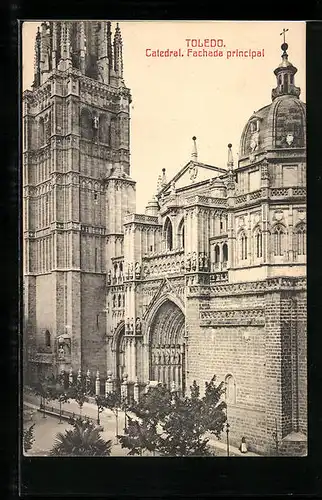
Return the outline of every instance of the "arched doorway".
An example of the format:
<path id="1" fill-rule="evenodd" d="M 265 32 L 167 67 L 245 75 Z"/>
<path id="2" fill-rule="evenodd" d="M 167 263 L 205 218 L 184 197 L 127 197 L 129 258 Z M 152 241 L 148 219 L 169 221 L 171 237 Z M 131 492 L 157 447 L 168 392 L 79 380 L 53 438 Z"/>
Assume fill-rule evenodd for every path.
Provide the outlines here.
<path id="1" fill-rule="evenodd" d="M 185 390 L 185 351 L 184 336 L 185 318 L 183 312 L 174 302 L 167 300 L 161 305 L 152 322 L 150 330 L 150 340 L 149 344 L 150 348 L 150 372 L 149 377 L 151 381 L 156 381 L 165 384 L 170 390 L 174 381 L 177 390 L 184 394 Z"/>

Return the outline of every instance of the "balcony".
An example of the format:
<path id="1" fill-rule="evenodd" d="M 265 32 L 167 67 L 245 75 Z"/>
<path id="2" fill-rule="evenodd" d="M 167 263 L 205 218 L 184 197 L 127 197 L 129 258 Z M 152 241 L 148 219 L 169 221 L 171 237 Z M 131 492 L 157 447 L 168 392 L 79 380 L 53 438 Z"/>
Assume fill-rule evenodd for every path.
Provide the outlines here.
<path id="1" fill-rule="evenodd" d="M 149 255 L 145 255 L 143 259 L 143 277 L 145 278 L 181 274 L 185 272 L 184 249 L 178 249 L 176 250 L 168 251 L 156 254 Z"/>

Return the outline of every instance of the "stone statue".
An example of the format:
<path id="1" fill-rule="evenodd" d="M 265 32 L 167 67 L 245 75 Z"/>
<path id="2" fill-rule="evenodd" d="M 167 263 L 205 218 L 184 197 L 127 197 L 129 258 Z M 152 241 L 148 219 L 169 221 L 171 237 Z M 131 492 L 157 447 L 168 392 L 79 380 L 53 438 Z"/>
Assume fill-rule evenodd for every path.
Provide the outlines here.
<path id="1" fill-rule="evenodd" d="M 136 262 L 135 267 L 135 272 L 136 276 L 140 276 L 141 270 L 141 266 L 139 262 Z"/>
<path id="2" fill-rule="evenodd" d="M 203 267 L 206 272 L 208 269 L 208 257 L 205 252 L 204 254 L 203 252 Z"/>
<path id="3" fill-rule="evenodd" d="M 186 268 L 189 272 L 191 269 L 191 256 L 190 251 L 187 255 L 186 260 Z"/>
<path id="4" fill-rule="evenodd" d="M 131 318 L 130 327 L 130 333 L 133 333 L 134 331 L 133 318 Z"/>
<path id="5" fill-rule="evenodd" d="M 111 270 L 108 271 L 107 280 L 108 284 L 111 284 Z"/>
<path id="6" fill-rule="evenodd" d="M 65 351 L 62 343 L 61 345 L 60 343 L 58 351 L 58 355 L 59 359 L 63 359 L 65 356 Z"/>
<path id="7" fill-rule="evenodd" d="M 98 129 L 99 121 L 99 120 L 98 116 L 94 116 L 93 121 L 93 125 L 95 129 Z"/>
<path id="8" fill-rule="evenodd" d="M 203 265 L 203 254 L 201 251 L 199 254 L 199 270 L 203 270 L 204 266 Z"/>
<path id="9" fill-rule="evenodd" d="M 141 321 L 139 317 L 137 317 L 136 320 L 136 333 L 141 333 Z"/>
<path id="10" fill-rule="evenodd" d="M 127 334 L 130 330 L 130 325 L 129 318 L 127 318 L 126 323 L 126 330 L 125 328 L 126 332 Z"/>
<path id="11" fill-rule="evenodd" d="M 131 279 L 133 276 L 133 263 L 130 263 L 129 266 L 129 275 Z"/>
<path id="12" fill-rule="evenodd" d="M 197 267 L 197 256 L 196 252 L 193 252 L 192 261 L 192 269 L 195 271 Z"/>
<path id="13" fill-rule="evenodd" d="M 170 193 L 171 195 L 175 195 L 176 193 L 175 183 L 173 180 L 171 183 Z"/>

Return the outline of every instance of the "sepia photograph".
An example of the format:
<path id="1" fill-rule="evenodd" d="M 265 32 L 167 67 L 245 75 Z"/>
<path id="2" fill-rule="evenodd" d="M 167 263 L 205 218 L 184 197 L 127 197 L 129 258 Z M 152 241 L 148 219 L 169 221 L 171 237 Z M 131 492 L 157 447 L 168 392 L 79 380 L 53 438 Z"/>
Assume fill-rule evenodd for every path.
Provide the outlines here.
<path id="1" fill-rule="evenodd" d="M 22 322 L 23 405 L 22 452 L 27 457 L 99 456 L 104 457 L 307 457 L 307 439 L 306 164 L 306 23 L 298 21 L 175 21 L 42 20 L 22 22 L 21 168 L 22 204 L 23 317 Z"/>

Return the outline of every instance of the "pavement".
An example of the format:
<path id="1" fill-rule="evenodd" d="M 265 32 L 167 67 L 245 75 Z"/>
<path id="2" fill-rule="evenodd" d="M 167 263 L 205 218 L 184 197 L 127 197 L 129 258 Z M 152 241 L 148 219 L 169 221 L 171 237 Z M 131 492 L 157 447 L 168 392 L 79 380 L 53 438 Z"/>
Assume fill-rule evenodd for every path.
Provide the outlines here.
<path id="1" fill-rule="evenodd" d="M 38 397 L 31 393 L 25 391 L 24 396 L 24 406 L 31 411 L 31 420 L 28 421 L 28 426 L 35 421 L 34 433 L 35 441 L 33 447 L 26 455 L 31 456 L 47 456 L 54 443 L 57 432 L 63 432 L 72 426 L 64 419 L 60 424 L 58 416 L 49 415 L 43 416 L 43 412 L 38 411 L 40 402 Z M 121 447 L 116 437 L 117 434 L 123 432 L 125 421 L 125 413 L 119 410 L 117 419 L 118 429 L 116 429 L 116 417 L 112 410 L 105 409 L 100 415 L 100 423 L 103 428 L 101 435 L 105 440 L 111 440 L 113 444 L 111 452 L 111 456 L 127 456 L 129 450 Z M 209 444 L 214 450 L 217 456 L 227 456 L 227 448 L 226 443 L 218 440 L 210 434 L 209 439 Z M 82 416 L 97 419 L 97 405 L 91 402 L 85 402 L 82 409 Z M 62 409 L 80 416 L 80 410 L 78 404 L 72 400 L 67 403 L 62 404 Z M 249 452 L 242 454 L 237 447 L 229 445 L 230 456 L 250 457 L 259 455 Z M 59 412 L 59 404 L 56 400 L 46 403 L 55 410 Z"/>

